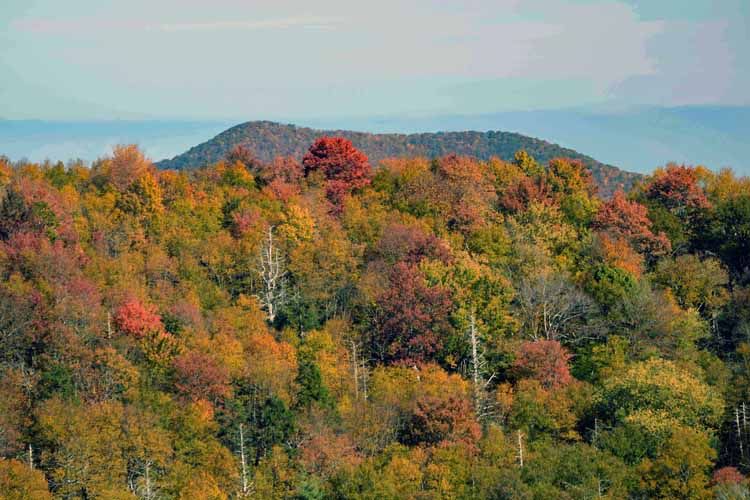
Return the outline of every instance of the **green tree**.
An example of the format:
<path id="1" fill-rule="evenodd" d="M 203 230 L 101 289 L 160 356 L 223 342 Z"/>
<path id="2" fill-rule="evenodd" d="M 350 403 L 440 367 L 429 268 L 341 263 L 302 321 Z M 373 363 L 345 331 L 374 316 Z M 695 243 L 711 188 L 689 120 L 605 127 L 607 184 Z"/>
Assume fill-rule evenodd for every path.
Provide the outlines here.
<path id="1" fill-rule="evenodd" d="M 708 473 L 716 456 L 716 452 L 710 445 L 708 437 L 701 431 L 685 427 L 679 426 L 672 433 L 669 439 L 662 448 L 655 459 L 646 459 L 637 470 L 641 475 L 640 489 L 648 498 L 661 499 L 673 499 L 696 500 L 713 498 L 709 485 L 710 477 Z"/>

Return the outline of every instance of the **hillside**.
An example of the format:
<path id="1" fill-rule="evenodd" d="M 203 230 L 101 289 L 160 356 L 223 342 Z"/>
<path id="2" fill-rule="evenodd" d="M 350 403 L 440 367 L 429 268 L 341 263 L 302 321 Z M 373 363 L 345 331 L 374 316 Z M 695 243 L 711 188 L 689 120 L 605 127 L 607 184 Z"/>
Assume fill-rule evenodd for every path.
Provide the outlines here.
<path id="1" fill-rule="evenodd" d="M 552 160 L 544 173 L 531 161 L 488 166 L 472 158 L 404 159 L 383 163 L 376 173 L 347 139 L 319 138 L 306 162 L 220 163 L 181 173 L 155 169 L 137 146 L 119 146 L 93 166 L 0 162 L 0 500 L 209 500 L 674 499 L 748 499 L 750 425 L 745 425 L 750 381 L 750 183 L 747 178 L 674 165 L 653 174 L 627 198 L 620 193 L 598 204 L 582 164 Z"/>
<path id="2" fill-rule="evenodd" d="M 590 157 L 573 150 L 538 139 L 515 133 L 498 131 L 480 132 L 473 131 L 408 134 L 377 134 L 340 130 L 319 130 L 265 121 L 253 121 L 234 126 L 213 138 L 169 160 L 164 160 L 156 164 L 163 169 L 186 169 L 197 168 L 218 161 L 235 145 L 242 144 L 250 148 L 261 160 L 268 161 L 278 156 L 292 156 L 300 159 L 315 138 L 325 135 L 343 136 L 351 140 L 356 148 L 363 150 L 373 162 L 389 157 L 410 156 L 420 156 L 435 157 L 451 153 L 485 159 L 493 157 L 509 160 L 519 150 L 525 150 L 543 164 L 553 157 L 565 157 L 583 160 L 591 169 L 601 194 L 606 197 L 610 195 L 621 185 L 628 190 L 640 176 L 597 161 Z"/>

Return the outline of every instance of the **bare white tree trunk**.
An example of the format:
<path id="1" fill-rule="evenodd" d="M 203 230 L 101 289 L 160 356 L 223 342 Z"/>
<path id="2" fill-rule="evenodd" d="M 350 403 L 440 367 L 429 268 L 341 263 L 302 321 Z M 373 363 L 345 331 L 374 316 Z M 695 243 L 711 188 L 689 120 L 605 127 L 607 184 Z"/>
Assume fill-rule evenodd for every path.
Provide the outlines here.
<path id="1" fill-rule="evenodd" d="M 132 492 L 141 500 L 157 500 L 159 497 L 157 489 L 152 479 L 151 470 L 153 463 L 150 459 L 146 459 L 143 465 L 143 475 L 139 477 L 135 477 L 131 480 L 129 480 L 129 486 Z"/>
<path id="2" fill-rule="evenodd" d="M 491 414 L 493 410 L 492 405 L 487 404 L 486 389 L 494 377 L 494 374 L 487 378 L 485 372 L 486 363 L 484 356 L 484 350 L 482 344 L 481 335 L 477 326 L 475 313 L 472 311 L 469 317 L 469 339 L 471 350 L 471 366 L 475 410 L 477 420 L 481 420 Z"/>
<path id="3" fill-rule="evenodd" d="M 269 226 L 267 236 L 261 245 L 258 262 L 258 270 L 261 277 L 263 289 L 257 297 L 267 312 L 267 317 L 270 322 L 274 321 L 278 311 L 278 307 L 282 304 L 286 298 L 286 292 L 284 279 L 286 275 L 284 260 L 279 249 L 275 244 L 273 234 L 274 226 Z"/>
<path id="4" fill-rule="evenodd" d="M 111 317 L 111 313 L 109 310 L 107 313 L 107 339 L 111 339 L 112 337 Z"/>
<path id="5" fill-rule="evenodd" d="M 470 338 L 472 357 L 472 370 L 474 389 L 475 404 L 477 415 L 479 414 L 481 401 L 480 387 L 479 362 L 479 341 L 476 329 L 476 323 L 473 311 L 470 316 Z"/>
<path id="6" fill-rule="evenodd" d="M 243 424 L 240 424 L 239 427 L 240 448 L 241 468 L 241 477 L 242 483 L 240 495 L 241 498 L 244 498 L 250 495 L 251 491 L 252 485 L 248 480 L 247 463 L 245 454 L 244 441 L 244 435 Z"/>
<path id="7" fill-rule="evenodd" d="M 743 445 L 742 435 L 740 425 L 739 408 L 735 408 L 735 416 L 736 428 L 739 446 L 740 456 L 744 458 Z"/>
<path id="8" fill-rule="evenodd" d="M 145 487 L 145 492 L 144 496 L 145 500 L 153 500 L 153 494 L 150 475 L 150 470 L 151 462 L 147 460 L 145 467 L 145 482 L 144 489 Z"/>
<path id="9" fill-rule="evenodd" d="M 519 466 L 521 469 L 524 465 L 523 444 L 523 435 L 520 430 L 517 433 L 518 452 Z"/>
<path id="10" fill-rule="evenodd" d="M 355 394 L 355 399 L 359 399 L 359 386 L 358 363 L 356 345 L 356 343 L 353 339 L 351 342 L 352 346 L 353 367 L 353 371 Z"/>

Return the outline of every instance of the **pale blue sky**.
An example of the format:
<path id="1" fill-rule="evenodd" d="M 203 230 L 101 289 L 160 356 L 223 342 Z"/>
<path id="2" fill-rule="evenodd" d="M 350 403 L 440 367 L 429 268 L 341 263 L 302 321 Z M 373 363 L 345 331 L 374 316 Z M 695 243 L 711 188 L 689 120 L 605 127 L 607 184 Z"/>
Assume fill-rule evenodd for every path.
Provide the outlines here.
<path id="1" fill-rule="evenodd" d="M 569 108 L 587 110 L 680 105 L 746 105 L 750 103 L 750 6 L 749 0 L 472 0 L 459 1 L 229 0 L 3 0 L 0 5 L 0 117 L 58 119 L 296 119 L 405 114 L 415 116 L 452 113 L 472 114 L 505 111 Z"/>

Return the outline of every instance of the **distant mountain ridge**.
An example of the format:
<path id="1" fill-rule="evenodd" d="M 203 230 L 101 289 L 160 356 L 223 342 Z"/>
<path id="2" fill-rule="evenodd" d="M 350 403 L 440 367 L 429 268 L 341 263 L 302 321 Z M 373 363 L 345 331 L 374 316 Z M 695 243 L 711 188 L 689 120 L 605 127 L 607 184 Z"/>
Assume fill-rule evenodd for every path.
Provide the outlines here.
<path id="1" fill-rule="evenodd" d="M 523 149 L 543 164 L 554 157 L 564 157 L 581 160 L 590 168 L 602 196 L 609 196 L 619 187 L 627 190 L 642 176 L 598 161 L 574 150 L 539 139 L 511 132 L 493 131 L 483 132 L 471 131 L 404 134 L 390 133 L 377 134 L 344 130 L 321 130 L 267 121 L 251 121 L 231 127 L 210 140 L 191 148 L 185 153 L 156 163 L 159 168 L 180 170 L 198 168 L 218 161 L 236 145 L 243 145 L 254 151 L 260 160 L 269 161 L 278 156 L 289 156 L 301 158 L 315 139 L 321 136 L 342 136 L 350 139 L 357 148 L 365 152 L 373 163 L 388 157 L 423 156 L 432 158 L 452 153 L 486 160 L 492 157 L 510 160 L 516 152 Z"/>

